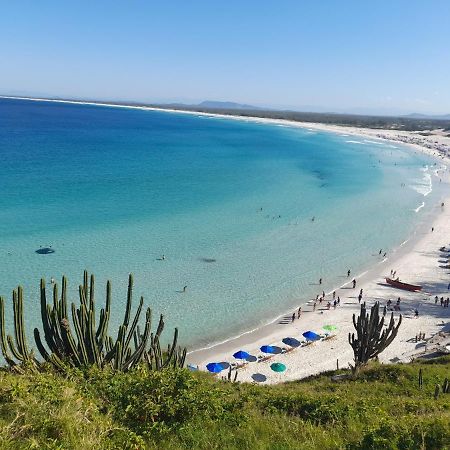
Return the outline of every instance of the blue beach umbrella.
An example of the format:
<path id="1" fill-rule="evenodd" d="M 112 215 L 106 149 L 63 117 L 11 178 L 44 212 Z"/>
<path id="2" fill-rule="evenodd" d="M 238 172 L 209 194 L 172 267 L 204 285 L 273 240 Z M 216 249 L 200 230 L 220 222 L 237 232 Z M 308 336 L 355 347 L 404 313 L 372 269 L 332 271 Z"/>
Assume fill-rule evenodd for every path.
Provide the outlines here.
<path id="1" fill-rule="evenodd" d="M 260 347 L 260 350 L 264 353 L 273 354 L 277 354 L 282 352 L 280 351 L 282 351 L 280 347 L 269 345 L 264 345 Z"/>
<path id="2" fill-rule="evenodd" d="M 221 363 L 208 363 L 206 367 L 208 371 L 209 371 L 213 373 L 218 373 L 225 369 L 224 368 Z"/>
<path id="3" fill-rule="evenodd" d="M 282 342 L 287 345 L 291 347 L 298 347 L 302 344 L 298 340 L 292 337 L 287 337 L 283 339 L 282 338 Z"/>
<path id="4" fill-rule="evenodd" d="M 312 341 L 319 340 L 320 338 L 320 336 L 312 331 L 308 331 L 304 333 L 303 334 L 303 335 L 307 340 Z"/>
<path id="5" fill-rule="evenodd" d="M 241 360 L 247 359 L 250 355 L 250 354 L 242 350 L 239 351 L 233 354 L 233 357 L 237 359 L 243 359 Z"/>

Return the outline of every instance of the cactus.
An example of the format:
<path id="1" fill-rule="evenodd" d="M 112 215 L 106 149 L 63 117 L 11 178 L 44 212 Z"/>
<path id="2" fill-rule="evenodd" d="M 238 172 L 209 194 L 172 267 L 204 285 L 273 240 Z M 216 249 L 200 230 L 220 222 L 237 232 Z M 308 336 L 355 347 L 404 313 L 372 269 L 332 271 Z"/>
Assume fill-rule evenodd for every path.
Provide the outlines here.
<path id="1" fill-rule="evenodd" d="M 448 378 L 445 378 L 444 382 L 442 386 L 442 392 L 445 393 L 450 393 L 450 384 Z"/>
<path id="2" fill-rule="evenodd" d="M 379 313 L 379 302 L 376 302 L 371 309 L 370 316 L 366 311 L 366 307 L 365 303 L 361 305 L 361 311 L 357 320 L 355 315 L 353 315 L 353 323 L 356 330 L 356 338 L 354 333 L 349 333 L 348 340 L 353 349 L 355 363 L 351 367 L 354 374 L 356 374 L 362 366 L 366 365 L 370 360 L 377 357 L 393 340 L 396 336 L 402 321 L 401 314 L 396 325 L 392 312 L 391 318 L 387 329 L 383 329 L 385 317 L 380 318 Z"/>
<path id="3" fill-rule="evenodd" d="M 437 400 L 439 396 L 440 391 L 440 387 L 441 386 L 437 385 L 435 387 L 434 395 L 434 399 Z"/>
<path id="4" fill-rule="evenodd" d="M 10 335 L 6 335 L 6 330 L 4 316 L 4 308 L 5 306 L 4 299 L 0 296 L 0 343 L 3 356 L 5 360 L 14 371 L 22 372 L 25 367 L 33 369 L 37 368 L 38 364 L 34 356 L 33 351 L 28 348 L 25 330 L 23 311 L 23 289 L 19 286 L 13 293 L 14 334 L 14 338 Z"/>
<path id="5" fill-rule="evenodd" d="M 64 371 L 68 366 L 81 368 L 91 366 L 110 367 L 118 371 L 127 371 L 146 360 L 149 369 L 156 370 L 171 366 L 183 368 L 187 350 L 177 347 L 178 330 L 175 329 L 174 337 L 166 352 L 161 352 L 160 337 L 164 327 L 163 315 L 161 316 L 155 335 L 151 334 L 151 308 L 146 309 L 143 333 L 138 326 L 144 303 L 142 296 L 133 319 L 131 312 L 132 306 L 133 276 L 129 276 L 125 315 L 115 340 L 108 335 L 108 328 L 111 311 L 111 284 L 108 280 L 106 287 L 106 303 L 97 317 L 95 307 L 95 279 L 85 271 L 83 275 L 83 281 L 78 290 L 79 298 L 79 305 L 71 304 L 69 317 L 67 301 L 67 279 L 63 276 L 60 295 L 58 291 L 58 286 L 54 283 L 51 304 L 47 302 L 46 282 L 42 279 L 40 285 L 40 303 L 43 338 L 39 329 L 34 328 L 34 337 L 37 348 L 43 359 L 59 370 Z M 23 315 L 23 293 L 20 287 L 13 293 L 15 341 L 10 336 L 6 336 L 4 317 L 4 300 L 0 297 L 0 344 L 4 358 L 11 367 L 18 369 L 26 364 L 39 365 L 32 352 L 28 348 L 25 335 Z"/>

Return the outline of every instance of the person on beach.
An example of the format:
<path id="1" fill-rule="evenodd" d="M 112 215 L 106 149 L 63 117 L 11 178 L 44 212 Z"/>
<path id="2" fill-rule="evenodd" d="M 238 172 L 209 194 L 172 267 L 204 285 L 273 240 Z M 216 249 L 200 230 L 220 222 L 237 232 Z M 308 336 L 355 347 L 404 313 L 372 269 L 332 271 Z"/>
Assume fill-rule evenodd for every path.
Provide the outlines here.
<path id="1" fill-rule="evenodd" d="M 317 310 L 316 309 L 316 302 L 314 302 L 313 307 L 313 311 Z"/>
<path id="2" fill-rule="evenodd" d="M 323 299 L 321 296 L 319 299 L 319 304 L 321 304 L 323 300 Z"/>
<path id="3" fill-rule="evenodd" d="M 363 290 L 361 287 L 360 292 L 361 297 L 363 294 Z"/>
<path id="4" fill-rule="evenodd" d="M 395 277 L 396 273 L 396 271 L 393 271 L 393 272 L 392 276 Z"/>
<path id="5" fill-rule="evenodd" d="M 379 255 L 383 254 L 382 253 L 382 249 L 379 250 Z"/>
<path id="6" fill-rule="evenodd" d="M 392 302 L 390 298 L 387 302 L 387 306 L 389 310 L 390 309 Z"/>
<path id="7" fill-rule="evenodd" d="M 322 283 L 322 278 L 320 278 L 319 281 L 319 285 L 323 284 Z"/>
<path id="8" fill-rule="evenodd" d="M 356 286 L 356 279 L 354 279 L 352 280 L 353 288 L 353 290 Z"/>
<path id="9" fill-rule="evenodd" d="M 432 226 L 431 231 L 434 232 L 434 227 L 433 228 Z"/>
<path id="10" fill-rule="evenodd" d="M 334 299 L 333 305 L 334 309 L 335 309 L 337 305 L 337 301 L 335 300 Z"/>
<path id="11" fill-rule="evenodd" d="M 333 295 L 332 293 L 333 297 L 333 301 L 335 299 L 336 295 L 336 291 L 333 291 Z"/>
<path id="12" fill-rule="evenodd" d="M 358 296 L 358 302 L 361 303 L 362 298 L 362 294 L 360 293 Z"/>
<path id="13" fill-rule="evenodd" d="M 331 306 L 331 304 L 329 301 L 327 304 L 327 309 L 329 310 Z"/>
<path id="14" fill-rule="evenodd" d="M 292 322 L 294 322 L 295 318 L 295 311 L 292 315 Z"/>
<path id="15" fill-rule="evenodd" d="M 383 254 L 383 258 L 386 258 L 387 253 L 386 252 Z"/>
<path id="16" fill-rule="evenodd" d="M 297 318 L 300 318 L 302 312 L 302 308 L 300 307 L 299 306 L 297 313 Z"/>
<path id="17" fill-rule="evenodd" d="M 187 286 L 186 284 L 183 288 L 182 292 L 185 293 L 187 290 Z"/>
<path id="18" fill-rule="evenodd" d="M 435 303 L 436 305 L 439 299 L 438 296 L 435 296 Z"/>
<path id="19" fill-rule="evenodd" d="M 325 298 L 325 293 L 326 292 L 322 291 L 322 297 Z"/>
<path id="20" fill-rule="evenodd" d="M 340 305 L 340 297 L 338 296 L 337 300 L 337 304 Z"/>
<path id="21" fill-rule="evenodd" d="M 348 269 L 347 273 L 347 277 L 349 277 L 351 273 L 350 269 Z"/>
<path id="22" fill-rule="evenodd" d="M 399 305 L 400 307 L 401 300 L 399 296 L 396 303 L 398 307 Z"/>
<path id="23" fill-rule="evenodd" d="M 415 314 L 415 318 L 418 318 L 419 317 L 419 313 L 418 309 L 415 309 L 414 314 Z"/>
<path id="24" fill-rule="evenodd" d="M 319 294 L 317 294 L 316 297 L 315 301 L 317 302 L 319 299 Z"/>

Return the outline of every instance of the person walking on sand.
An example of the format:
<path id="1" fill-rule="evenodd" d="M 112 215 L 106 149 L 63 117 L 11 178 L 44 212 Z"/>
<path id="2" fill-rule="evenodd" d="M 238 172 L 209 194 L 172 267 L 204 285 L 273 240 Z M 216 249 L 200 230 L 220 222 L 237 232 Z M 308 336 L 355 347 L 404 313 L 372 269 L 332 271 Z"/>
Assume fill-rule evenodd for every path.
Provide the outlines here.
<path id="1" fill-rule="evenodd" d="M 340 298 L 338 295 L 337 302 L 338 307 L 340 304 Z"/>
<path id="2" fill-rule="evenodd" d="M 302 308 L 300 307 L 299 306 L 297 313 L 297 318 L 300 318 L 302 312 Z"/>
<path id="3" fill-rule="evenodd" d="M 333 291 L 333 295 L 332 293 L 333 297 L 333 301 L 336 297 L 336 291 Z"/>
<path id="4" fill-rule="evenodd" d="M 292 320 L 290 321 L 294 322 L 295 318 L 295 311 L 292 315 Z"/>
<path id="5" fill-rule="evenodd" d="M 337 303 L 336 299 L 335 301 L 334 299 L 333 305 L 334 309 L 336 309 Z"/>
<path id="6" fill-rule="evenodd" d="M 354 279 L 352 280 L 353 288 L 353 290 L 356 286 L 356 279 Z"/>
<path id="7" fill-rule="evenodd" d="M 361 303 L 362 298 L 362 294 L 360 293 L 358 296 L 358 302 Z"/>
<path id="8" fill-rule="evenodd" d="M 347 272 L 347 277 L 349 277 L 351 273 L 351 271 L 349 268 Z"/>
<path id="9" fill-rule="evenodd" d="M 316 302 L 314 302 L 313 307 L 313 311 L 317 310 L 316 309 Z"/>

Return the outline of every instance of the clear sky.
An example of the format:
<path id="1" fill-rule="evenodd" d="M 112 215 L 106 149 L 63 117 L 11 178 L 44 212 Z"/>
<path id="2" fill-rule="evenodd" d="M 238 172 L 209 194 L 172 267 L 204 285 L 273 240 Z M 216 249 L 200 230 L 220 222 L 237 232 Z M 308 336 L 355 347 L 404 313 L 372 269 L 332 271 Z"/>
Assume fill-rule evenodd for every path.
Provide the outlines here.
<path id="1" fill-rule="evenodd" d="M 220 100 L 267 106 L 296 108 L 310 110 L 386 113 L 407 113 L 411 112 L 450 113 L 450 0 L 316 0 L 227 0 L 223 1 L 205 0 L 141 0 L 57 0 L 0 0 L 0 93 L 146 101 L 150 102 Z"/>

